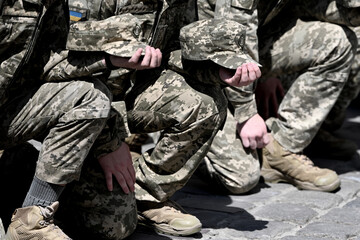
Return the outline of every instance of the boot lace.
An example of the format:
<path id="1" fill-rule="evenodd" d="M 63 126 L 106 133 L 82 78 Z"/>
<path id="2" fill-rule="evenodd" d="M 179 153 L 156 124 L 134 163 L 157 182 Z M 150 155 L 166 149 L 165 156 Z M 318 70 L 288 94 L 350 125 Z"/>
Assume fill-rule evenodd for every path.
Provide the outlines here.
<path id="1" fill-rule="evenodd" d="M 50 206 L 48 206 L 44 208 L 42 207 L 40 207 L 41 215 L 43 216 L 43 220 L 40 220 L 39 223 L 41 226 L 46 227 L 50 227 L 52 231 L 54 231 L 58 237 L 62 239 L 71 240 L 59 227 L 54 224 L 54 216 L 55 210 Z"/>

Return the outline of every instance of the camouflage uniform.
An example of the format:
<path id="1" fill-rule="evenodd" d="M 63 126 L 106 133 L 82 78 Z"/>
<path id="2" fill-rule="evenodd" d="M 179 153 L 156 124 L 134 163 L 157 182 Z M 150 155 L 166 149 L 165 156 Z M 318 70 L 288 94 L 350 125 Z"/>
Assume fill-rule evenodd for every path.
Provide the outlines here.
<path id="1" fill-rule="evenodd" d="M 44 181 L 56 184 L 67 184 L 75 180 L 79 180 L 81 171 L 84 161 L 92 146 L 95 156 L 101 156 L 119 145 L 119 139 L 124 137 L 114 132 L 111 126 L 103 127 L 110 116 L 109 122 L 117 125 L 118 118 L 114 120 L 114 108 L 110 107 L 112 96 L 109 90 L 101 80 L 95 77 L 72 79 L 63 78 L 49 83 L 48 69 L 62 61 L 58 54 L 65 47 L 68 30 L 68 9 L 67 2 L 55 0 L 53 1 L 1 1 L 2 12 L 0 22 L 0 29 L 2 37 L 0 44 L 1 59 L 0 82 L 1 86 L 0 137 L 0 149 L 7 149 L 31 139 L 36 139 L 42 141 L 42 146 L 40 151 L 36 168 L 36 177 Z M 98 64 L 89 62 L 85 69 L 98 68 L 105 68 L 104 64 Z M 87 179 L 89 173 L 80 179 Z M 131 209 L 134 215 L 135 210 L 132 205 Z M 103 129 L 102 135 L 98 137 Z M 97 138 L 97 143 L 93 144 Z"/>
<path id="2" fill-rule="evenodd" d="M 260 177 L 260 165 L 257 152 L 253 150 L 244 148 L 237 132 L 237 123 L 242 123 L 257 113 L 255 100 L 253 93 L 254 84 L 249 86 L 239 88 L 231 87 L 227 87 L 223 90 L 229 102 L 227 118 L 223 129 L 219 131 L 214 139 L 210 149 L 198 171 L 201 176 L 211 180 L 213 184 L 226 191 L 235 194 L 244 193 L 250 190 L 257 184 Z M 246 27 L 246 49 L 249 54 L 254 60 L 258 60 L 258 44 L 256 32 L 258 23 L 257 16 L 256 1 L 232 1 L 232 7 L 222 6 L 223 1 L 202 0 L 198 0 L 198 9 L 199 19 L 210 19 L 216 17 L 222 16 L 242 24 Z M 226 8 L 230 12 L 224 12 Z"/>
<path id="3" fill-rule="evenodd" d="M 157 202 L 164 202 L 187 182 L 206 153 L 215 134 L 224 121 L 226 112 L 226 101 L 220 89 L 211 85 L 201 84 L 193 79 L 174 63 L 172 51 L 180 48 L 178 38 L 180 28 L 195 19 L 193 1 L 163 1 L 160 6 L 157 1 L 147 1 L 135 3 L 128 1 L 85 1 L 70 1 L 70 10 L 75 11 L 82 21 L 72 23 L 67 46 L 68 50 L 55 56 L 57 64 L 47 64 L 47 81 L 58 81 L 62 79 L 72 79 L 96 76 L 108 80 L 108 85 L 114 94 L 114 99 L 125 101 L 127 113 L 127 123 L 131 132 L 138 133 L 161 131 L 161 135 L 154 149 L 147 151 L 134 161 L 136 173 L 136 199 Z M 90 229 L 94 227 L 100 235 L 109 239 L 119 239 L 125 237 L 134 230 L 134 215 L 129 209 L 134 206 L 132 199 L 124 194 L 122 196 L 106 194 L 97 183 L 105 184 L 103 176 L 90 173 L 91 185 L 81 186 L 87 182 L 83 181 L 71 192 L 78 192 L 72 201 L 79 211 L 71 212 L 84 222 L 89 220 L 86 227 Z M 152 70 L 134 71 L 125 69 L 109 70 L 101 64 L 105 52 L 126 57 L 144 43 L 161 49 L 163 56 L 162 67 Z M 121 37 L 115 38 L 110 48 L 100 36 L 106 36 L 106 31 L 112 31 L 114 24 L 122 31 L 131 32 L 134 45 L 122 45 Z M 123 214 L 129 216 L 119 232 L 121 222 L 102 221 L 111 218 L 119 218 L 123 207 L 125 207 Z M 94 203 L 103 199 L 115 203 L 106 206 L 98 204 L 99 210 L 94 214 L 90 214 Z M 100 193 L 99 197 L 93 198 L 96 194 L 87 195 L 88 191 Z"/>
<path id="4" fill-rule="evenodd" d="M 265 76 L 279 76 L 287 92 L 279 107 L 279 119 L 269 119 L 267 123 L 273 133 L 275 139 L 286 149 L 294 153 L 301 152 L 311 141 L 339 97 L 340 93 L 348 78 L 355 51 L 356 39 L 354 33 L 335 24 L 316 21 L 304 21 L 294 17 L 289 4 L 284 1 L 284 5 L 273 2 L 269 3 L 260 1 L 258 9 L 260 26 L 259 30 L 260 58 L 264 67 L 263 72 Z M 283 7 L 287 10 L 276 11 L 276 7 L 271 9 L 274 5 Z"/>
<path id="5" fill-rule="evenodd" d="M 277 119 L 271 119 L 266 123 L 275 134 L 275 138 L 287 149 L 293 152 L 300 152 L 305 148 L 312 138 L 339 96 L 340 92 L 346 81 L 353 55 L 354 38 L 350 32 L 332 24 L 304 22 L 300 20 L 296 22 L 283 21 L 284 18 L 293 19 L 292 14 L 277 16 L 288 3 L 288 1 L 261 2 L 256 11 L 257 1 L 222 1 L 198 0 L 199 17 L 203 19 L 214 17 L 218 14 L 245 24 L 250 30 L 246 40 L 247 49 L 253 56 L 257 57 L 257 38 L 256 34 L 259 23 L 261 34 L 261 60 L 264 66 L 262 72 L 265 76 L 272 74 L 280 77 L 286 89 L 291 88 L 280 107 L 280 115 L 284 121 Z M 230 125 L 229 113 L 225 128 L 218 133 L 205 160 L 206 166 L 210 176 L 216 180 L 229 178 L 230 179 L 238 179 L 237 183 L 244 181 L 244 186 L 248 183 L 241 173 L 257 173 L 253 169 L 257 168 L 256 156 L 246 155 L 238 140 L 236 148 L 230 146 L 233 152 L 239 151 L 231 157 L 238 160 L 225 172 L 213 159 L 217 160 L 226 159 L 229 153 L 225 151 L 223 146 L 232 141 L 228 139 L 234 139 L 236 131 L 235 124 Z M 292 47 L 291 43 L 296 43 L 306 35 L 306 43 L 312 44 L 313 48 L 324 46 L 340 47 L 338 52 L 332 52 L 332 49 L 318 49 L 324 54 L 323 61 L 319 58 L 319 63 L 312 61 L 318 52 L 304 45 L 297 45 Z M 328 64 L 334 69 L 328 69 L 322 66 L 327 55 L 332 55 L 332 59 L 336 59 L 338 66 Z M 321 88 L 328 85 L 329 92 L 325 92 L 314 87 L 314 82 L 309 82 L 309 79 L 317 80 Z M 321 39 L 313 39 L 312 33 L 320 30 L 323 35 Z M 235 99 L 241 95 L 227 89 L 228 95 Z M 240 169 L 235 163 L 243 161 L 249 169 Z M 248 111 L 243 111 L 247 117 L 252 116 Z M 350 35 L 351 42 L 347 41 L 346 34 Z M 307 93 L 299 99 L 300 92 Z M 299 105 L 294 108 L 294 98 Z M 318 118 L 312 118 L 315 110 Z M 314 74 L 318 76 L 316 78 L 308 77 Z M 320 43 L 325 41 L 330 42 L 325 45 Z M 300 75 L 295 75 L 301 71 L 305 71 Z M 294 56 L 302 56 L 296 60 Z M 247 174 L 248 178 L 255 175 Z M 322 104 L 319 100 L 325 99 Z M 256 14 L 260 15 L 259 21 Z M 359 15 L 353 14 L 354 18 Z M 226 160 L 227 164 L 232 163 Z M 293 26 L 292 30 L 287 32 Z"/>
<path id="6" fill-rule="evenodd" d="M 109 114 L 110 106 L 110 92 L 100 81 L 77 82 L 45 83 L 42 77 L 43 67 L 53 53 L 64 48 L 68 29 L 67 6 L 64 1 L 51 1 L 42 3 L 38 1 L 23 2 L 19 1 L 13 2 L 5 0 L 2 6 L 1 25 L 2 35 L 7 36 L 2 39 L 0 46 L 1 52 L 1 88 L 2 92 L 0 122 L 1 126 L 0 135 L 0 144 L 2 149 L 8 148 L 31 139 L 43 139 L 44 143 L 40 153 L 36 171 L 36 175 L 39 179 L 56 184 L 65 184 L 79 178 L 82 164 L 91 147 L 101 130 Z"/>
<path id="7" fill-rule="evenodd" d="M 296 2 L 296 7 L 293 11 L 299 16 L 305 19 L 309 19 L 320 20 L 320 21 L 333 23 L 349 27 L 355 32 L 358 40 L 358 45 L 357 52 L 355 56 L 355 60 L 351 68 L 350 76 L 339 97 L 324 123 L 323 127 L 334 130 L 340 127 L 345 117 L 345 112 L 351 101 L 356 98 L 360 90 L 360 70 L 359 66 L 360 50 L 360 32 L 359 28 L 360 24 L 360 1 L 356 0 L 350 1 L 329 1 L 322 1 L 318 2 L 310 1 L 300 1 Z"/>

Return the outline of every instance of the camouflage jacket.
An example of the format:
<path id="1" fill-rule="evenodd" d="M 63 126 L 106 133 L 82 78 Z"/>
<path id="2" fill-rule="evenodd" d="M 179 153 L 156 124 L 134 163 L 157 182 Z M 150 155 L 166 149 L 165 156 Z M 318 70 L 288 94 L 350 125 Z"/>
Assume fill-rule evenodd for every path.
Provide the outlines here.
<path id="1" fill-rule="evenodd" d="M 238 22 L 246 26 L 246 42 L 245 40 L 246 49 L 250 56 L 256 61 L 258 61 L 258 48 L 257 29 L 258 25 L 257 6 L 257 0 L 249 0 L 245 1 L 241 0 L 198 0 L 198 11 L 199 19 L 209 19 L 217 16 L 221 16 Z M 243 122 L 253 116 L 257 113 L 254 91 L 255 84 L 244 87 L 226 87 L 224 90 L 227 97 L 234 111 L 234 117 L 239 123 Z"/>
<path id="2" fill-rule="evenodd" d="M 194 21 L 196 17 L 195 12 L 195 0 L 156 1 L 156 0 L 141 1 L 121 0 L 72 0 L 69 2 L 71 25 L 67 47 L 70 52 L 64 52 L 58 55 L 54 63 L 49 63 L 46 69 L 48 81 L 52 81 L 101 73 L 106 73 L 106 67 L 102 62 L 104 57 L 103 50 L 108 52 L 112 45 L 107 42 L 112 41 L 114 49 L 118 47 L 117 43 L 123 40 L 116 41 L 117 35 L 126 28 L 132 31 L 132 41 L 150 45 L 162 50 L 164 62 L 162 67 L 166 66 L 168 57 L 173 50 L 180 49 L 178 37 L 180 28 L 190 22 Z M 128 57 L 129 53 L 121 52 L 118 56 Z M 74 54 L 73 51 L 81 51 L 86 52 L 81 54 Z M 121 74 L 124 74 L 124 69 L 120 69 Z"/>
<path id="3" fill-rule="evenodd" d="M 41 78 L 43 67 L 52 54 L 64 48 L 65 46 L 68 29 L 68 9 L 67 3 L 63 0 L 0 0 L 0 9 L 1 13 L 0 22 L 0 99 L 0 106 L 6 102 L 12 96 L 16 96 L 16 92 L 23 91 L 28 86 L 42 83 Z"/>
<path id="4" fill-rule="evenodd" d="M 125 69 L 118 69 L 110 71 L 103 62 L 105 52 L 128 58 L 132 53 L 122 50 L 122 42 L 129 42 L 152 46 L 161 49 L 163 56 L 162 68 L 167 68 L 171 52 L 181 47 L 178 39 L 180 28 L 190 22 L 195 21 L 195 0 L 179 0 L 165 1 L 149 0 L 145 1 L 115 0 L 69 0 L 70 17 L 71 21 L 66 50 L 54 55 L 45 67 L 44 76 L 47 81 L 57 81 L 75 79 L 83 77 L 96 76 L 102 78 L 107 84 L 114 95 L 114 99 L 120 100 L 131 85 L 130 79 L 136 71 Z M 128 129 L 126 125 L 126 110 L 124 105 L 117 104 L 114 109 L 121 120 L 110 120 L 95 145 L 95 153 L 96 157 L 116 149 L 123 139 L 128 136 Z M 130 32 L 125 39 L 124 31 Z"/>

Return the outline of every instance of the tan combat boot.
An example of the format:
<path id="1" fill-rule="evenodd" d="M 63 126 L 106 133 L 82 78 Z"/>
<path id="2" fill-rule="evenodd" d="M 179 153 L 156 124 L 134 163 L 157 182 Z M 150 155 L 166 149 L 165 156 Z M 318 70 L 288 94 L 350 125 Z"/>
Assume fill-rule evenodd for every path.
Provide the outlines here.
<path id="1" fill-rule="evenodd" d="M 186 236 L 194 234 L 200 232 L 202 225 L 200 221 L 196 217 L 189 214 L 177 204 L 170 200 L 162 203 L 138 202 L 138 216 L 139 224 L 152 228 L 156 231 L 162 233 L 179 236 Z"/>
<path id="2" fill-rule="evenodd" d="M 285 182 L 291 183 L 299 189 L 332 192 L 340 186 L 340 180 L 337 174 L 333 171 L 328 169 L 316 167 L 311 160 L 304 155 L 292 153 L 286 150 L 270 135 L 270 142 L 262 151 L 263 162 L 261 172 L 261 174 L 266 182 L 272 183 Z"/>
<path id="3" fill-rule="evenodd" d="M 54 202 L 51 206 L 45 207 L 33 206 L 21 208 L 16 209 L 12 217 L 10 225 L 9 225 L 6 237 L 6 240 L 20 240 L 24 239 L 49 240 L 71 240 L 62 230 L 53 223 L 53 216 L 57 209 L 59 204 L 58 202 Z"/>

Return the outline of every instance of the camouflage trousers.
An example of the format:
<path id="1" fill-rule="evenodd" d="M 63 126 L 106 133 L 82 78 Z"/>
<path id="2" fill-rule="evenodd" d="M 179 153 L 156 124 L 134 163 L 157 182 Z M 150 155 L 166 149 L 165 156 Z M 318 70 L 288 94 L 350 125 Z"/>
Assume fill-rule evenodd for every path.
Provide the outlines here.
<path id="1" fill-rule="evenodd" d="M 267 119 L 267 124 L 277 141 L 288 150 L 294 152 L 300 152 L 310 143 L 337 100 L 349 76 L 351 66 L 353 62 L 357 40 L 355 34 L 347 28 L 343 28 L 338 25 L 324 22 L 295 20 L 290 22 L 282 21 L 288 25 L 282 28 L 280 32 L 274 34 L 274 29 L 279 28 L 279 24 L 273 24 L 265 27 L 259 35 L 261 44 L 260 51 L 261 61 L 264 66 L 264 75 L 272 75 L 279 76 L 284 87 L 287 91 L 278 109 L 279 119 Z"/>
<path id="2" fill-rule="evenodd" d="M 134 161 L 134 165 L 136 172 L 136 200 L 142 200 L 160 202 L 165 201 L 186 184 L 208 151 L 211 143 L 216 133 L 220 128 L 225 120 L 227 101 L 221 89 L 187 81 L 180 75 L 172 71 L 168 70 L 162 72 L 160 76 L 152 82 L 144 87 L 144 80 L 146 76 L 138 76 L 132 91 L 126 96 L 129 128 L 132 133 L 147 133 L 161 131 L 160 136 L 154 148 L 147 151 Z"/>
<path id="3" fill-rule="evenodd" d="M 128 111 L 128 123 L 132 133 L 139 133 L 162 132 L 155 148 L 147 151 L 134 161 L 137 179 L 136 184 L 136 194 L 125 195 L 118 184 L 114 184 L 114 189 L 111 193 L 106 189 L 105 178 L 95 159 L 86 162 L 79 182 L 75 182 L 67 186 L 66 190 L 61 199 L 64 211 L 61 211 L 61 220 L 67 223 L 68 219 L 72 219 L 73 227 L 67 230 L 83 239 L 84 234 L 92 239 L 122 239 L 128 236 L 136 229 L 137 217 L 135 195 L 137 200 L 164 201 L 184 185 L 191 176 L 208 150 L 212 139 L 225 119 L 226 109 L 221 107 L 227 104 L 221 91 L 205 94 L 210 88 L 195 84 L 189 85 L 182 76 L 171 71 L 164 71 L 159 78 L 155 79 L 151 82 L 151 76 L 145 74 L 146 83 L 139 75 L 142 81 L 135 83 L 131 92 L 125 97 Z"/>
<path id="4" fill-rule="evenodd" d="M 137 223 L 137 213 L 136 202 L 134 193 L 126 194 L 123 192 L 119 184 L 115 184 L 112 192 L 108 191 L 105 178 L 102 170 L 97 160 L 90 156 L 86 160 L 82 172 L 80 180 L 72 183 L 67 186 L 60 199 L 60 207 L 56 217 L 63 223 L 64 231 L 74 239 L 118 240 L 126 238 L 136 229 Z"/>
<path id="5" fill-rule="evenodd" d="M 214 188 L 222 189 L 231 194 L 239 194 L 247 192 L 257 185 L 260 177 L 260 164 L 256 150 L 244 149 L 241 140 L 238 135 L 236 126 L 237 122 L 234 118 L 230 110 L 228 110 L 225 124 L 222 130 L 219 131 L 215 137 L 209 151 L 200 166 L 198 170 L 201 176 L 205 178 Z"/>
<path id="6" fill-rule="evenodd" d="M 1 109 L 0 114 L 0 149 L 5 149 L 24 142 L 31 139 L 36 139 L 42 141 L 42 145 L 38 160 L 35 174 L 41 180 L 56 184 L 66 184 L 74 180 L 79 179 L 82 165 L 95 140 L 103 128 L 110 111 L 111 95 L 109 91 L 104 84 L 97 80 L 87 82 L 83 81 L 75 81 L 56 83 L 48 83 L 44 84 L 38 88 L 28 89 L 15 97 L 12 101 L 8 101 Z"/>
<path id="7" fill-rule="evenodd" d="M 333 23 L 349 27 L 355 32 L 358 40 L 358 45 L 354 63 L 352 64 L 349 78 L 338 99 L 325 121 L 323 126 L 327 129 L 334 130 L 338 129 L 342 124 L 345 117 L 345 111 L 352 101 L 358 96 L 360 89 L 360 15 L 360 5 L 359 1 L 354 1 L 350 3 L 357 7 L 344 6 L 333 0 L 319 1 L 303 0 L 301 1 L 297 1 L 296 6 L 294 10 L 297 15 L 309 19 L 319 20 L 325 22 Z"/>
<path id="8" fill-rule="evenodd" d="M 128 236 L 135 230 L 137 222 L 137 214 L 136 203 L 134 194 L 124 194 L 119 185 L 115 184 L 112 193 L 107 190 L 105 177 L 101 168 L 91 151 L 84 163 L 79 181 L 74 181 L 67 185 L 59 200 L 60 207 L 55 215 L 55 217 L 63 231 L 74 239 L 120 240 Z M 0 216 L 3 220 L 6 229 L 10 221 L 13 210 L 21 205 L 33 178 L 33 173 L 36 163 L 36 159 L 39 153 L 31 144 L 27 143 L 5 150 L 0 160 L 0 187 L 5 191 L 7 196 L 2 203 L 7 207 L 0 211 Z M 21 179 L 21 182 L 17 181 L 10 185 L 7 183 L 9 179 Z M 25 163 L 23 158 L 27 158 Z"/>

